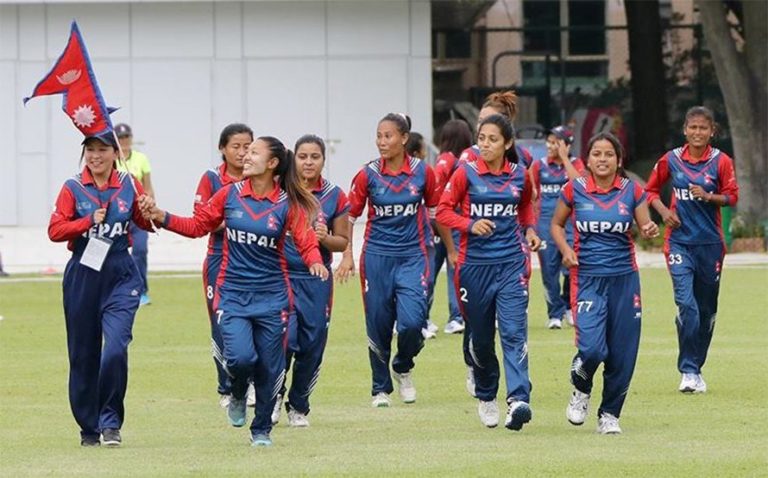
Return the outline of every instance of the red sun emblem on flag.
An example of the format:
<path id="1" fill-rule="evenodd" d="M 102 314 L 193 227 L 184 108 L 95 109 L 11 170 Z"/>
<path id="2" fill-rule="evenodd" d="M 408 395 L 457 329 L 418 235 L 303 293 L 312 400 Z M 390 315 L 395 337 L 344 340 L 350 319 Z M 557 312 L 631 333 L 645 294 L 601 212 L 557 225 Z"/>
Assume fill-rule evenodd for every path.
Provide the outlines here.
<path id="1" fill-rule="evenodd" d="M 633 298 L 634 308 L 635 308 L 639 309 L 641 306 L 641 300 L 639 295 L 635 293 Z"/>
<path id="2" fill-rule="evenodd" d="M 130 211 L 126 202 L 120 198 L 118 198 L 117 203 L 119 212 L 122 213 L 126 213 Z"/>
<path id="3" fill-rule="evenodd" d="M 274 215 L 270 214 L 267 221 L 267 228 L 271 230 L 277 230 L 277 223 L 276 219 Z"/>
<path id="4" fill-rule="evenodd" d="M 627 207 L 624 203 L 619 201 L 618 204 L 618 210 L 620 215 L 629 215 L 629 212 Z"/>

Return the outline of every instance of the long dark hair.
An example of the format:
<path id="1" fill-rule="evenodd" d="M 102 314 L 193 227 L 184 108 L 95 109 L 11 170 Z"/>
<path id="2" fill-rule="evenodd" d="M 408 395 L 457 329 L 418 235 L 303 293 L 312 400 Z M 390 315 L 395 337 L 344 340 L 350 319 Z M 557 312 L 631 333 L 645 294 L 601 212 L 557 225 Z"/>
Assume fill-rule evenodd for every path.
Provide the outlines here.
<path id="1" fill-rule="evenodd" d="M 512 141 L 512 144 L 510 148 L 505 150 L 504 158 L 512 164 L 517 164 L 519 159 L 517 153 L 514 143 L 515 136 L 515 132 L 511 122 L 505 115 L 499 114 L 494 114 L 483 119 L 478 128 L 478 134 L 483 125 L 490 124 L 496 125 L 500 130 L 505 143 Z"/>
<path id="2" fill-rule="evenodd" d="M 469 148 L 472 144 L 472 133 L 468 124 L 462 120 L 450 120 L 442 126 L 439 137 L 440 153 L 451 152 L 457 159 L 465 149 Z"/>
<path id="3" fill-rule="evenodd" d="M 617 174 L 622 177 L 627 177 L 626 173 L 623 166 L 626 157 L 624 148 L 620 141 L 616 136 L 609 132 L 601 132 L 591 137 L 587 145 L 584 166 L 592 175 L 592 172 L 588 166 L 591 149 L 597 141 L 604 140 L 611 143 L 615 151 L 617 158 Z"/>
<path id="4" fill-rule="evenodd" d="M 248 126 L 244 124 L 240 123 L 230 123 L 221 130 L 218 146 L 219 149 L 225 148 L 229 142 L 232 136 L 243 133 L 248 134 L 253 142 L 253 133 L 252 129 Z M 222 153 L 222 161 L 226 161 L 226 159 Z"/>
<path id="5" fill-rule="evenodd" d="M 279 176 L 279 182 L 280 186 L 288 195 L 289 202 L 299 207 L 305 212 L 308 219 L 311 223 L 317 215 L 319 208 L 319 203 L 312 193 L 305 189 L 302 185 L 295 166 L 294 157 L 293 152 L 285 147 L 283 143 L 275 137 L 269 136 L 262 136 L 257 139 L 264 142 L 268 145 L 271 156 L 278 159 L 278 165 L 274 174 Z"/>

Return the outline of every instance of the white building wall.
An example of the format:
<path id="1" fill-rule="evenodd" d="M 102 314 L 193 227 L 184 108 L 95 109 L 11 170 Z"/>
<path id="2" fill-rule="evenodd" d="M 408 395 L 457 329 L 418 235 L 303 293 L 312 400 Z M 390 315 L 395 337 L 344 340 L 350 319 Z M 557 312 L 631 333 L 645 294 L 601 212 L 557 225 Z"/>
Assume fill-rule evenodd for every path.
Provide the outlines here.
<path id="1" fill-rule="evenodd" d="M 174 212 L 190 214 L 194 190 L 203 171 L 221 160 L 217 148 L 219 130 L 230 122 L 247 122 L 258 135 L 275 135 L 290 146 L 300 135 L 312 132 L 330 140 L 325 176 L 346 188 L 361 165 L 377 155 L 374 142 L 376 123 L 386 112 L 409 112 L 416 129 L 431 139 L 430 0 L 278 0 L 241 2 L 129 2 L 79 3 L 61 2 L 0 4 L 0 198 L 0 225 L 44 225 L 52 205 L 63 181 L 77 170 L 81 136 L 61 111 L 61 97 L 37 98 L 23 107 L 21 101 L 49 70 L 65 46 L 71 20 L 77 19 L 107 104 L 122 108 L 112 116 L 114 122 L 128 122 L 134 129 L 136 148 L 149 155 L 159 205 Z"/>

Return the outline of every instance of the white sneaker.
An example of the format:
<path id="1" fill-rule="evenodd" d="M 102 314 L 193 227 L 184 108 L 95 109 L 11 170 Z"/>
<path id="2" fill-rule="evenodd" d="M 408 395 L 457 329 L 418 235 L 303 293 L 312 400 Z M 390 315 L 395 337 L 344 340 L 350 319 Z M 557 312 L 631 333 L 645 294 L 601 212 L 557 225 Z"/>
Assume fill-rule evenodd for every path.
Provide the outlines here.
<path id="1" fill-rule="evenodd" d="M 602 413 L 598 420 L 597 432 L 601 434 L 621 434 L 622 431 L 619 425 L 619 419 L 611 414 L 607 413 Z"/>
<path id="2" fill-rule="evenodd" d="M 282 407 L 283 401 L 283 395 L 278 393 L 276 400 L 271 416 L 271 421 L 273 425 L 278 424 L 281 414 Z"/>
<path id="3" fill-rule="evenodd" d="M 458 334 L 463 333 L 465 329 L 465 325 L 463 320 L 452 319 L 448 321 L 444 329 L 444 333 L 449 334 Z"/>
<path id="4" fill-rule="evenodd" d="M 427 328 L 431 333 L 436 334 L 439 330 L 439 328 L 435 323 L 430 320 L 428 320 L 427 323 Z"/>
<path id="5" fill-rule="evenodd" d="M 586 394 L 574 389 L 570 400 L 566 410 L 566 417 L 571 424 L 578 426 L 582 425 L 585 421 L 588 414 L 588 411 L 590 395 Z"/>
<path id="6" fill-rule="evenodd" d="M 248 407 L 255 407 L 256 401 L 255 389 L 254 384 L 250 383 L 247 390 L 246 397 L 246 403 Z"/>
<path id="7" fill-rule="evenodd" d="M 289 427 L 309 427 L 310 424 L 306 415 L 291 408 L 287 411 L 288 422 Z"/>
<path id="8" fill-rule="evenodd" d="M 547 327 L 549 329 L 562 329 L 562 323 L 561 319 L 553 318 L 552 318 L 548 320 Z"/>
<path id="9" fill-rule="evenodd" d="M 499 408 L 496 400 L 495 399 L 491 401 L 484 401 L 480 400 L 478 404 L 478 413 L 482 424 L 489 428 L 493 428 L 497 426 L 499 422 Z"/>
<path id="10" fill-rule="evenodd" d="M 476 398 L 476 393 L 475 389 L 476 387 L 473 368 L 468 366 L 467 371 L 466 384 L 465 382 L 467 392 L 474 398 Z"/>
<path id="11" fill-rule="evenodd" d="M 431 331 L 429 328 L 430 327 L 426 327 L 421 329 L 421 331 L 422 335 L 425 340 L 435 339 L 437 336 L 436 332 Z"/>
<path id="12" fill-rule="evenodd" d="M 521 430 L 524 424 L 529 422 L 532 417 L 532 411 L 528 403 L 516 400 L 513 400 L 509 403 L 505 423 L 506 428 L 517 431 Z"/>
<path id="13" fill-rule="evenodd" d="M 700 374 L 699 374 L 695 377 L 697 377 L 697 384 L 696 389 L 693 393 L 705 393 L 707 390 L 707 385 L 703 378 L 704 377 Z"/>
<path id="14" fill-rule="evenodd" d="M 565 313 L 565 317 L 566 323 L 570 326 L 575 326 L 575 324 L 572 311 L 568 309 Z"/>
<path id="15" fill-rule="evenodd" d="M 220 394 L 219 405 L 221 408 L 226 409 L 228 408 L 230 400 L 231 400 L 231 395 L 229 394 Z"/>
<path id="16" fill-rule="evenodd" d="M 390 399 L 389 395 L 383 392 L 380 392 L 373 397 L 372 402 L 372 407 L 377 408 L 385 408 L 390 407 L 391 403 L 391 399 Z"/>
<path id="17" fill-rule="evenodd" d="M 679 387 L 679 391 L 683 393 L 696 393 L 698 389 L 698 375 L 690 373 L 683 373 L 681 379 Z"/>
<path id="18" fill-rule="evenodd" d="M 414 403 L 416 400 L 416 390 L 412 378 L 411 372 L 403 373 L 402 374 L 394 373 L 394 377 L 398 385 L 399 394 L 403 402 L 407 404 Z"/>

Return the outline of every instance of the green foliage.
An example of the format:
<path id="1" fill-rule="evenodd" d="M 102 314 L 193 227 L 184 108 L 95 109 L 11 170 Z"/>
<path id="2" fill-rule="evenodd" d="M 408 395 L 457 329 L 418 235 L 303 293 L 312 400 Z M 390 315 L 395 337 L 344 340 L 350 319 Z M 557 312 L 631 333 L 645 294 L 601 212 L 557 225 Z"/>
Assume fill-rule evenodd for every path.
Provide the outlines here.
<path id="1" fill-rule="evenodd" d="M 746 238 L 765 237 L 768 226 L 768 222 L 762 223 L 759 222 L 742 214 L 736 214 L 731 221 L 731 234 L 734 239 L 741 238 Z"/>
<path id="2" fill-rule="evenodd" d="M 215 372 L 210 353 L 209 329 L 199 277 L 151 278 L 153 304 L 138 311 L 130 353 L 130 372 L 123 449 L 82 449 L 67 398 L 66 342 L 59 281 L 22 283 L 0 281 L 0 381 L 0 476 L 84 476 L 96 473 L 109 477 L 348 476 L 514 476 L 623 477 L 757 476 L 765 473 L 768 426 L 765 351 L 766 269 L 724 269 L 717 328 L 705 371 L 710 391 L 703 396 L 684 396 L 677 391 L 675 312 L 669 277 L 664 269 L 643 269 L 643 332 L 638 363 L 621 420 L 623 436 L 597 436 L 595 415 L 602 386 L 599 373 L 587 424 L 576 428 L 565 421 L 565 408 L 570 394 L 569 369 L 574 350 L 572 328 L 552 332 L 544 327 L 546 315 L 538 270 L 532 276 L 528 347 L 533 388 L 533 421 L 519 433 L 482 427 L 477 416 L 477 403 L 466 395 L 460 336 L 441 335 L 425 345 L 414 372 L 419 402 L 408 407 L 395 399 L 391 409 L 370 408 L 370 373 L 358 282 L 337 287 L 330 337 L 319 383 L 312 397 L 311 428 L 290 430 L 283 420 L 271 434 L 276 444 L 270 449 L 251 449 L 247 430 L 229 427 L 215 391 Z M 441 275 L 433 319 L 442 326 L 446 317 L 445 282 Z M 498 398 L 504 400 L 503 383 Z"/>

